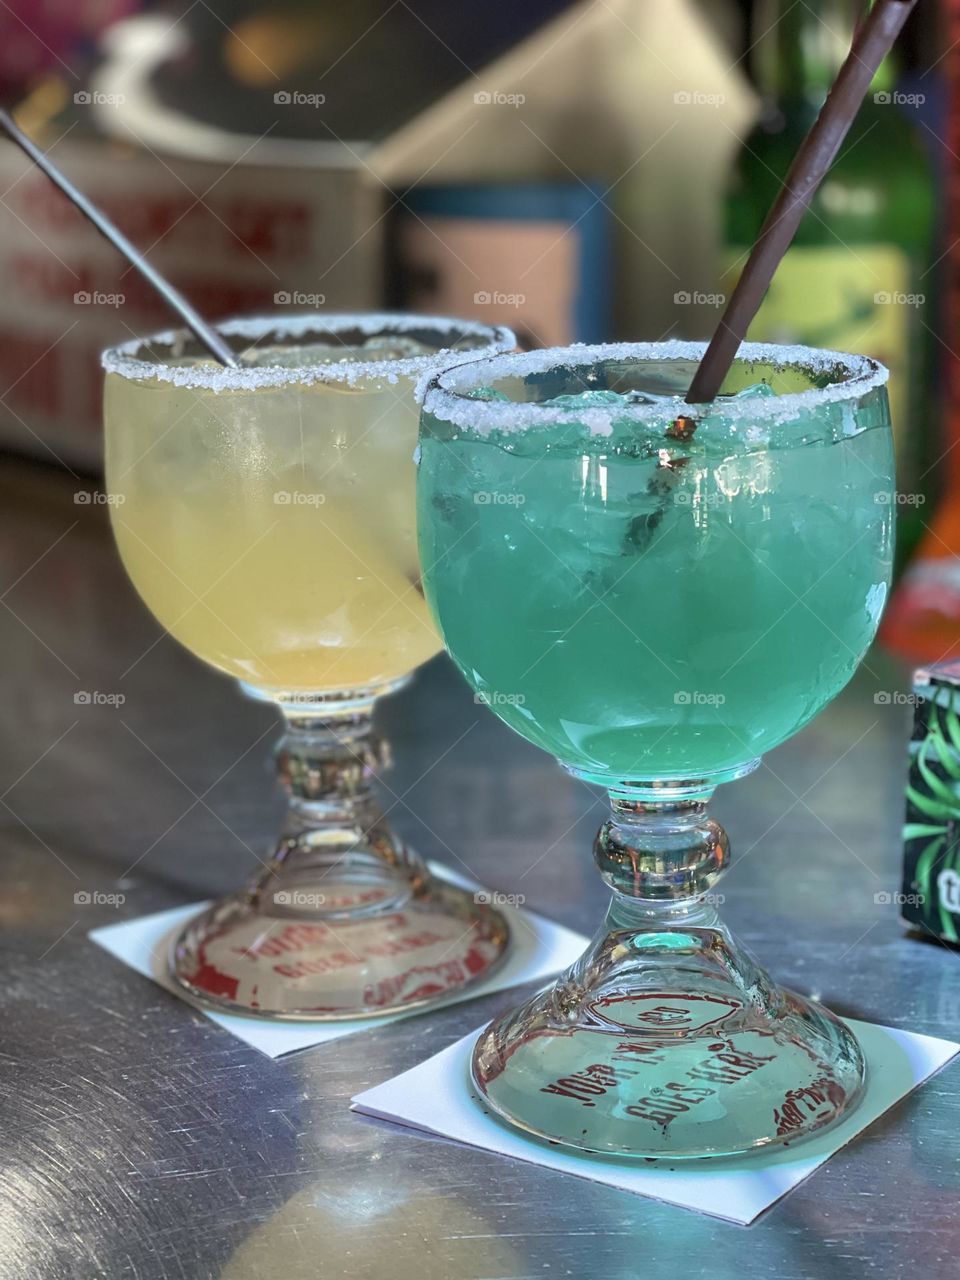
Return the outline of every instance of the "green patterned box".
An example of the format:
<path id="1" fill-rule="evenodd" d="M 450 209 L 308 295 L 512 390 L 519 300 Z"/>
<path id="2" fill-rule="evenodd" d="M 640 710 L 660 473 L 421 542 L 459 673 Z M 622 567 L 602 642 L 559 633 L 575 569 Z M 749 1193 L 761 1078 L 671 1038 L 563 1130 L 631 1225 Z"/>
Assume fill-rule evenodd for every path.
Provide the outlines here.
<path id="1" fill-rule="evenodd" d="M 950 943 L 960 943 L 960 660 L 919 669 L 915 674 L 913 687 L 914 719 L 909 751 L 910 759 L 904 833 L 904 866 L 902 892 L 899 896 L 902 920 L 913 928 Z"/>

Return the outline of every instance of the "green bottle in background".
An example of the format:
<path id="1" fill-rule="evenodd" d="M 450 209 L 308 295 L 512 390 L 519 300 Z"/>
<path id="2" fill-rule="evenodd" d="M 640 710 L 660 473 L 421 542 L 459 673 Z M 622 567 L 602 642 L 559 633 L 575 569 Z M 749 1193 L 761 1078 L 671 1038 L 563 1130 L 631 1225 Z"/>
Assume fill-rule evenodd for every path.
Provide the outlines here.
<path id="1" fill-rule="evenodd" d="M 748 335 L 755 341 L 795 342 L 869 354 L 883 361 L 891 370 L 890 397 L 897 452 L 898 563 L 908 556 L 931 516 L 930 474 L 923 476 L 937 457 L 937 412 L 931 383 L 934 317 L 931 264 L 934 227 L 934 177 L 919 125 L 912 117 L 918 99 L 897 92 L 889 59 L 881 68 L 832 169 L 817 192 Z M 762 0 L 756 6 L 754 54 L 758 85 L 767 100 L 764 115 L 739 147 L 727 196 L 723 261 L 725 290 L 729 293 L 802 140 L 812 124 L 849 49 L 855 23 L 864 6 L 859 0 Z"/>

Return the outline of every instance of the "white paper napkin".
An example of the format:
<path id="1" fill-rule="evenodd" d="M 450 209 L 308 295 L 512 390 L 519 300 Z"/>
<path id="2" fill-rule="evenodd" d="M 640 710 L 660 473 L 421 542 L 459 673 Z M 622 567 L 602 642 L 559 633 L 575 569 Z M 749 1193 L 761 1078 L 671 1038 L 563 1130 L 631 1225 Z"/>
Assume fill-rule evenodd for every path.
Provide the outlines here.
<path id="1" fill-rule="evenodd" d="M 585 937 L 526 909 L 502 906 L 512 934 L 508 954 L 490 977 L 431 1007 L 433 1009 L 547 977 L 562 970 L 580 956 L 588 943 Z M 167 958 L 171 940 L 188 919 L 210 904 L 200 902 L 90 931 L 90 939 L 138 972 L 183 999 L 183 994 L 167 975 Z M 253 1047 L 273 1058 L 378 1027 L 398 1019 L 426 1011 L 414 1009 L 408 1013 L 338 1022 L 273 1022 L 260 1018 L 202 1010 L 212 1020 Z M 432 862 L 429 869 L 437 876 L 462 887 L 480 889 L 476 883 Z"/>
<path id="2" fill-rule="evenodd" d="M 479 1029 L 412 1069 L 354 1097 L 351 1109 L 477 1147 L 746 1225 L 826 1162 L 834 1153 L 960 1052 L 959 1044 L 850 1019 L 849 1024 L 858 1037 L 867 1061 L 868 1081 L 865 1097 L 846 1120 L 794 1148 L 731 1159 L 679 1161 L 673 1165 L 601 1161 L 542 1144 L 509 1129 L 483 1112 L 468 1074 L 470 1055 Z"/>

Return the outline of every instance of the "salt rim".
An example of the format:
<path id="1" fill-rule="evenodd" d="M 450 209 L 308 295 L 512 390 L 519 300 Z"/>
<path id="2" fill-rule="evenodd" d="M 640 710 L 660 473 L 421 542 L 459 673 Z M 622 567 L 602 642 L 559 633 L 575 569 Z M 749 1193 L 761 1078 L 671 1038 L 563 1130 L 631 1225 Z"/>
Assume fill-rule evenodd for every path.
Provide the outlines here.
<path id="1" fill-rule="evenodd" d="M 351 385 L 361 379 L 376 379 L 394 383 L 401 377 L 429 377 L 439 367 L 450 368 L 461 358 L 470 361 L 517 347 L 516 336 L 505 326 L 485 324 L 476 320 L 398 313 L 373 313 L 337 313 L 324 316 L 313 313 L 232 319 L 216 326 L 222 334 L 258 340 L 269 335 L 278 339 L 331 335 L 351 329 L 370 337 L 383 331 L 394 335 L 421 330 L 459 330 L 463 335 L 488 339 L 488 346 L 467 350 L 441 349 L 432 353 L 393 360 L 337 361 L 322 365 L 289 366 L 267 365 L 234 369 L 214 365 L 194 367 L 171 366 L 158 360 L 145 359 L 137 353 L 154 346 L 173 349 L 179 341 L 190 339 L 186 330 L 170 330 L 141 339 L 133 339 L 101 353 L 102 369 L 134 381 L 154 380 L 185 388 L 219 392 L 336 382 Z"/>
<path id="2" fill-rule="evenodd" d="M 486 436 L 495 431 L 508 434 L 546 425 L 583 424 L 593 435 L 610 435 L 613 422 L 667 421 L 681 415 L 696 421 L 715 416 L 727 421 L 745 418 L 782 423 L 825 404 L 853 400 L 886 383 L 890 371 L 870 357 L 797 345 L 742 343 L 736 357 L 739 362 L 772 364 L 776 369 L 796 364 L 815 374 L 847 373 L 846 379 L 833 385 L 761 399 L 725 400 L 720 412 L 714 403 L 690 405 L 679 396 L 666 397 L 654 404 L 591 405 L 588 409 L 477 399 L 464 394 L 503 376 L 542 373 L 564 364 L 590 364 L 601 360 L 650 359 L 699 361 L 708 344 L 672 340 L 663 342 L 584 344 L 520 353 L 505 353 L 476 359 L 421 377 L 415 395 L 430 416 L 463 429 L 473 436 Z"/>

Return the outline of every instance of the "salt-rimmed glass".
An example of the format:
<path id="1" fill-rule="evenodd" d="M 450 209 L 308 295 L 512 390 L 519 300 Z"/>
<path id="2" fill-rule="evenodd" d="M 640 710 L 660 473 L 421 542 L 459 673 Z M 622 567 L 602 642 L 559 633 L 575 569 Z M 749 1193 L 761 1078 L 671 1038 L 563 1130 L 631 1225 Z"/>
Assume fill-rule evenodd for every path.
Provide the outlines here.
<path id="1" fill-rule="evenodd" d="M 372 789 L 373 776 L 387 761 L 387 747 L 371 730 L 374 701 L 400 687 L 441 646 L 422 598 L 415 535 L 413 455 L 417 428 L 415 380 L 443 365 L 516 346 L 511 332 L 469 321 L 384 315 L 312 316 L 236 320 L 220 327 L 242 360 L 239 370 L 218 366 L 183 332 L 130 343 L 104 354 L 107 483 L 116 542 L 134 584 L 163 627 L 201 658 L 240 680 L 247 694 L 276 703 L 286 722 L 277 762 L 290 802 L 284 834 L 254 882 L 191 921 L 171 949 L 171 974 L 193 998 L 221 1008 L 286 1019 L 339 1019 L 381 1014 L 433 1004 L 486 975 L 503 955 L 508 935 L 503 917 L 472 893 L 439 882 L 389 828 Z"/>
<path id="2" fill-rule="evenodd" d="M 821 1006 L 777 986 L 717 917 L 716 881 L 731 860 L 726 833 L 705 811 L 715 785 L 750 773 L 761 757 L 812 718 L 849 680 L 874 635 L 890 581 L 893 460 L 883 367 L 864 357 L 745 343 L 717 402 L 689 407 L 681 399 L 704 348 L 697 344 L 663 343 L 573 348 L 479 359 L 424 381 L 418 480 L 418 528 L 426 595 L 452 658 L 480 697 L 517 732 L 550 752 L 574 775 L 608 790 L 612 811 L 595 842 L 595 860 L 614 896 L 603 926 L 583 957 L 550 988 L 490 1024 L 473 1055 L 473 1081 L 496 1115 L 542 1139 L 605 1155 L 678 1158 L 731 1154 L 799 1140 L 846 1115 L 862 1095 L 865 1062 L 850 1029 Z M 534 876 L 550 875 L 549 855 L 531 869 Z"/>

